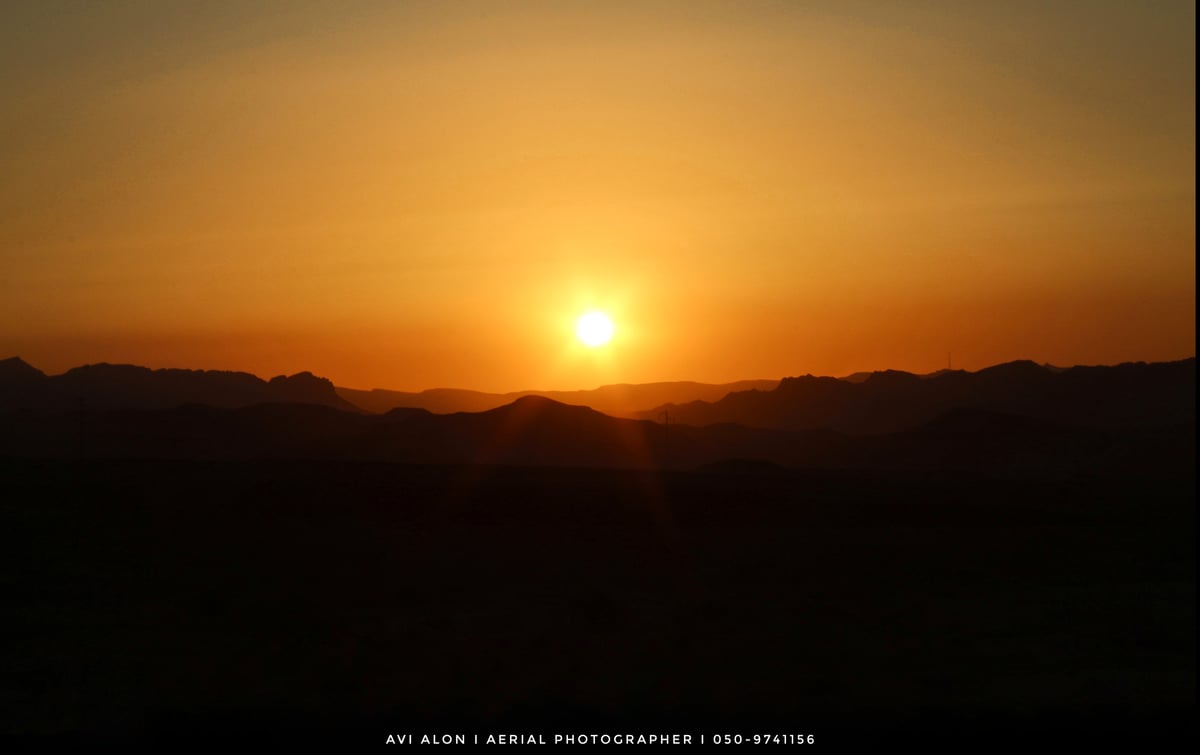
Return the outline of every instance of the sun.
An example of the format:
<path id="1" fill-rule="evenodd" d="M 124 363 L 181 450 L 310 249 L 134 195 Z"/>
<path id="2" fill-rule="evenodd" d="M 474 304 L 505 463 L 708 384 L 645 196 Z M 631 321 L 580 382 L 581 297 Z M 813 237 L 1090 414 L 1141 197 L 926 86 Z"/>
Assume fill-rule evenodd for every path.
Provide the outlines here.
<path id="1" fill-rule="evenodd" d="M 614 332 L 614 327 L 610 318 L 602 312 L 596 311 L 589 311 L 579 317 L 576 328 L 576 335 L 583 344 L 593 348 L 598 347 L 610 341 Z"/>

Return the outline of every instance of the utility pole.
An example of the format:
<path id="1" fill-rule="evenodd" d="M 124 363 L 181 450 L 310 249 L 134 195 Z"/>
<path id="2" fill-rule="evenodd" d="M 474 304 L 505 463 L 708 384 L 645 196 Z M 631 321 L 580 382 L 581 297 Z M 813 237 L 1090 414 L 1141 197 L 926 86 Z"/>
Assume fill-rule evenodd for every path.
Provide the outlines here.
<path id="1" fill-rule="evenodd" d="M 669 411 L 664 410 L 663 414 L 664 422 L 664 467 L 669 466 L 670 455 L 669 452 Z"/>
<path id="2" fill-rule="evenodd" d="M 85 415 L 86 405 L 84 397 L 80 397 L 79 402 L 78 423 L 79 421 L 79 460 L 82 461 L 86 458 L 85 439 Z"/>

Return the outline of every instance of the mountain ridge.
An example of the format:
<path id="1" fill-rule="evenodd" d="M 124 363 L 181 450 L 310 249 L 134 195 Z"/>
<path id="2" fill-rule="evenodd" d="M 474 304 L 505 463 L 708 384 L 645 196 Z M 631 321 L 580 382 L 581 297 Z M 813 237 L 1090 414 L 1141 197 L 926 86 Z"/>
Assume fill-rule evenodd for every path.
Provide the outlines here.
<path id="1" fill-rule="evenodd" d="M 163 409 L 190 404 L 235 408 L 267 403 L 301 403 L 413 421 L 418 410 L 438 415 L 483 412 L 514 405 L 529 410 L 544 403 L 524 401 L 535 396 L 567 406 L 585 406 L 609 416 L 677 425 L 738 425 L 765 429 L 812 430 L 825 428 L 853 435 L 914 431 L 952 409 L 973 410 L 1026 417 L 1079 427 L 1105 427 L 1171 425 L 1195 420 L 1195 358 L 1156 363 L 1128 362 L 1110 366 L 1053 367 L 1022 359 L 975 370 L 941 370 L 923 376 L 899 370 L 882 370 L 840 378 L 810 375 L 709 385 L 690 381 L 639 384 L 619 383 L 581 391 L 525 391 L 497 395 L 456 389 L 432 389 L 419 393 L 347 390 L 307 371 L 265 380 L 246 372 L 209 370 L 154 369 L 132 365 L 102 363 L 77 366 L 59 375 L 47 375 L 17 357 L 0 360 L 0 411 L 28 410 L 45 411 Z M 680 389 L 716 397 L 633 409 L 640 401 Z M 381 397 L 381 403 L 362 402 L 362 393 Z M 417 406 L 394 405 L 406 397 Z"/>
<path id="2" fill-rule="evenodd" d="M 592 409 L 530 396 L 485 412 L 440 415 L 417 409 L 401 409 L 384 416 L 310 404 L 276 403 L 230 408 L 191 404 L 171 408 L 52 412 L 10 412 L 0 415 L 0 457 L 32 459 L 143 459 L 216 460 L 295 459 L 447 465 L 653 469 L 699 469 L 734 464 L 739 468 L 837 469 L 981 472 L 1000 475 L 1017 474 L 1111 476 L 1152 474 L 1194 478 L 1195 422 L 1150 428 L 1103 430 L 1066 426 L 1020 416 L 956 409 L 915 430 L 877 435 L 851 435 L 827 428 L 796 430 L 757 428 L 730 424 L 693 426 L 611 417 Z"/>
<path id="3" fill-rule="evenodd" d="M 1110 366 L 1079 366 L 1059 369 L 1023 359 L 991 366 L 972 372 L 953 370 L 922 376 L 895 370 L 877 371 L 852 381 L 811 375 L 784 377 L 773 391 L 734 392 L 715 402 L 695 401 L 684 404 L 664 404 L 639 415 L 650 420 L 666 413 L 673 422 L 696 425 L 731 423 L 756 427 L 790 429 L 829 427 L 852 434 L 871 434 L 911 430 L 954 408 L 973 408 L 1048 419 L 1079 426 L 1164 425 L 1195 420 L 1195 357 L 1169 362 L 1128 362 Z"/>
<path id="4" fill-rule="evenodd" d="M 83 406 L 98 410 L 168 408 L 194 403 L 229 408 L 276 402 L 316 404 L 353 412 L 362 410 L 337 395 L 332 382 L 306 371 L 290 375 L 279 375 L 265 380 L 247 372 L 172 368 L 154 369 L 142 366 L 101 362 L 74 367 L 59 375 L 47 375 L 17 357 L 0 361 L 0 410 L 71 410 Z"/>
<path id="5" fill-rule="evenodd" d="M 543 396 L 563 403 L 589 406 L 612 416 L 633 416 L 663 402 L 663 398 L 675 396 L 677 400 L 718 399 L 731 392 L 741 390 L 774 388 L 780 380 L 763 379 L 735 381 L 728 383 L 705 383 L 694 381 L 659 381 L 648 383 L 623 383 L 607 384 L 596 388 L 572 391 L 552 390 L 530 390 L 496 393 L 453 388 L 434 388 L 416 392 L 395 391 L 377 388 L 366 390 L 337 387 L 338 395 L 369 412 L 382 413 L 398 407 L 421 408 L 443 414 L 464 411 L 482 411 L 504 405 L 524 396 Z"/>

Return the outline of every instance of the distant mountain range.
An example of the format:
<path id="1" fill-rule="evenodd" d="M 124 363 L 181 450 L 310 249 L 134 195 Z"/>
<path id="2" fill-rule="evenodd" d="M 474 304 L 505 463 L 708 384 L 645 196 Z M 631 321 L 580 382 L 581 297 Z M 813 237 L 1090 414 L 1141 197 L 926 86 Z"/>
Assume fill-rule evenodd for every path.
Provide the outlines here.
<path id="1" fill-rule="evenodd" d="M 0 361 L 0 456 L 23 458 L 131 458 L 228 459 L 297 458 L 424 463 L 653 468 L 713 466 L 762 474 L 776 467 L 986 471 L 990 473 L 1117 474 L 1163 473 L 1194 476 L 1195 361 L 1052 370 L 1026 361 L 970 372 L 950 372 L 924 377 L 893 371 L 875 373 L 860 382 L 810 376 L 783 379 L 773 390 L 736 391 L 716 401 L 663 406 L 640 420 L 611 417 L 588 407 L 567 405 L 541 396 L 524 396 L 489 411 L 436 414 L 421 408 L 400 408 L 372 415 L 349 403 L 328 381 L 306 373 L 264 381 L 244 373 L 149 369 L 97 364 L 49 377 L 18 359 Z"/>
<path id="2" fill-rule="evenodd" d="M 12 412 L 0 416 L 0 457 L 23 458 L 245 460 L 279 458 L 447 464 L 639 468 L 712 468 L 761 476 L 783 467 L 798 468 L 984 472 L 989 474 L 1194 476 L 1195 423 L 1123 430 L 1093 430 L 1059 426 L 1028 418 L 957 409 L 912 432 L 855 437 L 830 430 L 773 430 L 732 425 L 680 426 L 610 417 L 585 407 L 569 406 L 540 397 L 524 397 L 508 405 L 484 412 L 436 415 L 421 409 L 398 409 L 383 415 L 371 415 L 306 404 L 267 404 L 235 409 L 190 405 L 170 409 L 66 412 Z"/>
<path id="3" fill-rule="evenodd" d="M 418 408 L 441 414 L 460 412 L 481 412 L 511 403 L 524 396 L 541 396 L 566 404 L 586 406 L 613 416 L 634 416 L 660 404 L 718 400 L 732 392 L 751 390 L 772 390 L 778 386 L 780 380 L 746 380 L 731 383 L 711 384 L 686 381 L 607 385 L 593 390 L 565 391 L 524 391 L 499 394 L 457 389 L 433 389 L 420 392 L 402 392 L 379 389 L 366 391 L 338 387 L 336 393 L 351 403 L 369 412 L 384 413 L 396 408 Z"/>
<path id="4" fill-rule="evenodd" d="M 313 404 L 354 412 L 361 410 L 338 395 L 331 381 L 303 372 L 290 376 L 278 376 L 265 381 L 249 373 L 223 371 L 173 369 L 152 369 L 130 365 L 96 364 L 77 367 L 59 375 L 49 376 L 18 358 L 0 359 L 0 410 L 70 410 L 82 408 L 93 410 L 171 408 L 191 403 L 230 408 L 277 402 Z"/>
<path id="5" fill-rule="evenodd" d="M 1057 368 L 1026 361 L 1011 362 L 972 372 L 949 370 L 923 376 L 888 370 L 843 379 L 811 376 L 784 378 L 775 389 L 733 392 L 718 400 L 661 405 L 640 415 L 653 420 L 667 414 L 672 422 L 691 425 L 736 424 L 756 427 L 794 430 L 825 428 L 852 434 L 880 434 L 916 429 L 951 410 L 972 410 L 1029 417 L 1048 422 L 1084 427 L 1146 427 L 1194 421 L 1196 385 L 1195 358 L 1165 363 L 1127 363 L 1114 366 Z"/>
<path id="6" fill-rule="evenodd" d="M 587 406 L 612 416 L 634 416 L 656 405 L 672 402 L 715 401 L 734 391 L 775 389 L 780 380 L 748 380 L 722 384 L 708 384 L 688 381 L 609 385 L 591 390 L 567 391 L 523 391 L 499 394 L 457 389 L 433 389 L 420 392 L 403 392 L 380 389 L 358 390 L 333 386 L 333 382 L 306 372 L 264 380 L 245 372 L 148 368 L 130 365 L 98 364 L 77 367 L 59 375 L 49 376 L 17 357 L 0 360 L 0 409 L 75 409 L 81 401 L 90 409 L 143 409 L 168 408 L 192 403 L 233 408 L 275 402 L 315 404 L 350 411 L 385 413 L 396 408 L 418 408 L 441 414 L 484 411 L 502 406 L 524 396 L 539 395 L 567 404 Z"/>

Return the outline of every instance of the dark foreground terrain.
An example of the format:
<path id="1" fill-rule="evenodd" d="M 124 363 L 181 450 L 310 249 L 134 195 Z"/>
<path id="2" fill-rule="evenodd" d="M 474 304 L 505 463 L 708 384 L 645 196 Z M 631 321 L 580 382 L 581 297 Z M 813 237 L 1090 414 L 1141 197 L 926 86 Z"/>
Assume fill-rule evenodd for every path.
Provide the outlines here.
<path id="1" fill-rule="evenodd" d="M 263 741 L 277 747 L 317 742 L 378 747 L 389 733 L 587 732 L 810 733 L 827 749 L 846 744 L 948 741 L 1021 747 L 1048 740 L 1141 743 L 1192 732 L 1195 691 L 1194 472 L 1171 480 L 1024 480 L 953 474 L 788 471 L 755 463 L 667 473 L 293 461 L 1 461 L 3 525 L 13 566 L 4 572 L 4 737 L 19 747 L 172 747 Z"/>

